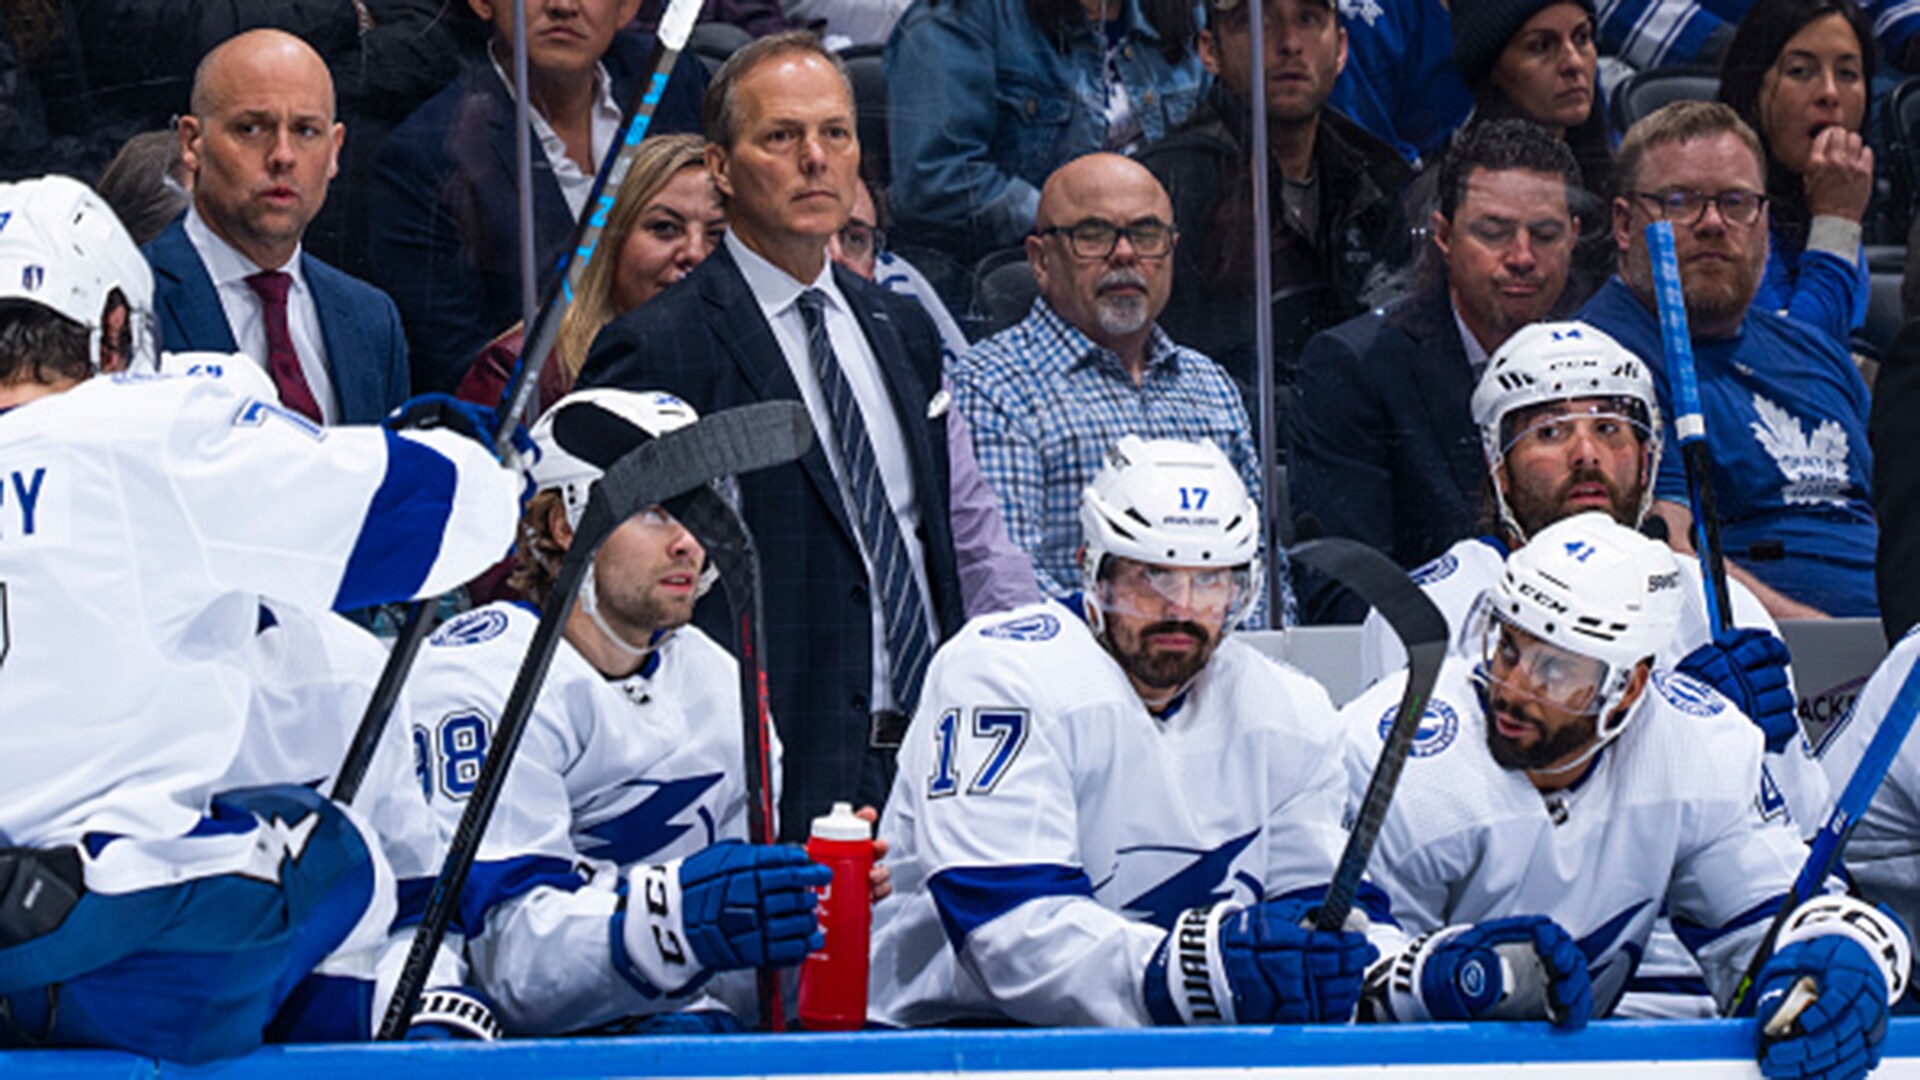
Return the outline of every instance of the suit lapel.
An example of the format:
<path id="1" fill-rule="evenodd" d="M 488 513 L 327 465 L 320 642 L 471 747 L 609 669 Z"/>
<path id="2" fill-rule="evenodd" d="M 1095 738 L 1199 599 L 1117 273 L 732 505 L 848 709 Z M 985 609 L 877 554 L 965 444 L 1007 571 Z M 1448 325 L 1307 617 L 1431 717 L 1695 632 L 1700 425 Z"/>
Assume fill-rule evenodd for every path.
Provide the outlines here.
<path id="1" fill-rule="evenodd" d="M 172 351 L 185 351 L 191 341 L 198 350 L 233 353 L 238 348 L 217 293 L 201 259 L 184 232 L 184 217 L 177 220 L 152 241 L 150 263 L 161 281 L 157 290 L 162 330 L 161 348 Z M 169 328 L 178 341 L 168 341 Z"/>
<path id="2" fill-rule="evenodd" d="M 362 324 L 345 300 L 333 288 L 325 267 L 316 268 L 316 261 L 303 251 L 301 256 L 303 276 L 313 297 L 335 401 L 336 414 L 343 423 L 348 416 L 370 416 L 379 414 L 381 403 L 376 389 L 370 395 L 361 395 L 362 387 L 352 380 L 356 374 L 370 373 L 369 366 L 357 361 L 371 352 L 365 340 Z M 370 397 L 365 403 L 359 400 L 364 396 Z"/>
<path id="3" fill-rule="evenodd" d="M 1462 491 L 1477 491 L 1483 480 L 1477 440 L 1471 440 L 1465 453 L 1452 436 L 1471 427 L 1471 399 L 1475 381 L 1444 286 L 1411 309 L 1401 327 L 1417 345 L 1410 352 L 1408 368 L 1416 385 L 1417 395 L 1428 416 L 1428 426 L 1447 447 L 1447 468 Z"/>
<path id="4" fill-rule="evenodd" d="M 888 310 L 873 294 L 866 281 L 835 266 L 836 283 L 846 298 L 869 344 L 897 415 L 910 453 L 919 461 L 932 461 L 927 425 L 921 422 L 930 401 L 930 394 L 911 365 L 904 341 Z"/>
<path id="5" fill-rule="evenodd" d="M 778 342 L 724 243 L 707 260 L 718 264 L 713 273 L 702 275 L 701 290 L 710 332 L 733 361 L 755 397 L 761 400 L 805 401 Z M 858 541 L 847 514 L 844 498 L 819 440 L 833 438 L 833 432 L 816 429 L 816 444 L 801 460 L 802 469 L 848 539 Z"/>

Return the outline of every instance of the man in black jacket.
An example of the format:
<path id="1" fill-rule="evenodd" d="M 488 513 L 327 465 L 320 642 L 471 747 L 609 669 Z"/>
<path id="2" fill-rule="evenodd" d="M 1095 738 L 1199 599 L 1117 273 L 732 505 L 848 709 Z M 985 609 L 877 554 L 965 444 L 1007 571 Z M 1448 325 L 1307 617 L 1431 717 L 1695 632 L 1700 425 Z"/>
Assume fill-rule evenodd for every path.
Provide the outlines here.
<path id="1" fill-rule="evenodd" d="M 1406 259 L 1411 245 L 1399 201 L 1410 172 L 1400 156 L 1325 103 L 1346 60 L 1346 35 L 1330 0 L 1264 0 L 1268 145 L 1275 359 L 1281 384 L 1289 383 L 1293 361 L 1310 335 L 1363 311 L 1362 291 L 1375 265 L 1391 268 Z M 1216 83 L 1189 122 L 1139 156 L 1169 192 L 1182 239 L 1175 256 L 1174 289 L 1160 322 L 1175 340 L 1215 358 L 1249 395 L 1257 382 L 1254 347 L 1252 190 L 1250 176 L 1251 28 L 1247 0 L 1207 0 L 1208 26 L 1198 37 L 1199 56 Z"/>

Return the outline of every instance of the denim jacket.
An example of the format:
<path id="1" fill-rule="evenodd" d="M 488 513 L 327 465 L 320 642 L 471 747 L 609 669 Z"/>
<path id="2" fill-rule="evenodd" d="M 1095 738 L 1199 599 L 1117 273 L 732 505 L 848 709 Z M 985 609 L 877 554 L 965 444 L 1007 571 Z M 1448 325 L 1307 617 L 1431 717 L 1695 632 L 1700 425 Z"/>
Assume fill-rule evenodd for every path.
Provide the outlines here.
<path id="1" fill-rule="evenodd" d="M 1105 34 L 1091 22 L 1074 27 L 1066 56 L 1060 54 L 1030 20 L 1022 0 L 916 0 L 893 31 L 884 54 L 888 82 L 893 206 L 902 223 L 977 253 L 1018 243 L 1033 225 L 1041 185 L 1055 168 L 1076 156 L 1104 148 L 1106 131 Z M 1190 114 L 1203 88 L 1203 70 L 1191 49 L 1174 65 L 1161 53 L 1161 40 L 1133 0 L 1126 0 L 1120 18 L 1125 30 L 1114 68 L 1142 125 L 1142 145 L 1159 139 Z"/>

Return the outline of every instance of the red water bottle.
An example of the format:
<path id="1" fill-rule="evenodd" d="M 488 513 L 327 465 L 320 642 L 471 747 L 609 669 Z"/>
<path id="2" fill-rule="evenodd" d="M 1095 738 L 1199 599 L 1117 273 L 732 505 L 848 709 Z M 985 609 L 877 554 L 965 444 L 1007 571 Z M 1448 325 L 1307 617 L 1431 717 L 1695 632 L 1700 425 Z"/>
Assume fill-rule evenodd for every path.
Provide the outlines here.
<path id="1" fill-rule="evenodd" d="M 849 1031 L 864 1028 L 867 1011 L 871 909 L 868 878 L 875 859 L 870 824 L 854 814 L 850 803 L 836 802 L 829 814 L 814 819 L 806 852 L 811 859 L 831 869 L 832 881 L 820 895 L 818 914 L 825 941 L 823 948 L 810 954 L 802 967 L 799 992 L 799 1017 L 805 1029 L 817 1031 Z"/>

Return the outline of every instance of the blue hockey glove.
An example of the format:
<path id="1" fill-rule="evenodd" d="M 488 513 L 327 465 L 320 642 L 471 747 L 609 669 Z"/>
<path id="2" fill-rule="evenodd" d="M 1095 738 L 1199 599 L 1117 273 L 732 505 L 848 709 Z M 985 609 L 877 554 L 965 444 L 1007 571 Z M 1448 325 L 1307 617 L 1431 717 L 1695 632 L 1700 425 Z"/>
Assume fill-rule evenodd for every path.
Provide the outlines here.
<path id="1" fill-rule="evenodd" d="M 1798 907 L 1780 932 L 1776 951 L 1763 968 L 1756 984 L 1755 1016 L 1759 1029 L 1759 1060 L 1763 1072 L 1770 1077 L 1860 1077 L 1877 1065 L 1891 1002 L 1904 994 L 1909 973 L 1911 950 L 1904 926 L 1892 915 L 1848 896 L 1819 896 Z"/>
<path id="2" fill-rule="evenodd" d="M 1711 643 L 1700 646 L 1679 663 L 1677 670 L 1711 685 L 1744 713 L 1763 731 L 1768 752 L 1779 753 L 1799 731 L 1795 700 L 1786 674 L 1790 657 L 1782 640 L 1764 629 L 1735 628 Z"/>
<path id="3" fill-rule="evenodd" d="M 485 996 L 476 991 L 459 987 L 439 987 L 423 991 L 405 1037 L 409 1041 L 493 1041 L 502 1037 L 503 1033 Z"/>
<path id="4" fill-rule="evenodd" d="M 792 966 L 825 943 L 817 922 L 815 889 L 828 885 L 832 871 L 813 862 L 798 848 L 726 841 L 665 865 L 638 865 L 627 871 L 625 908 L 615 916 L 617 948 L 625 952 L 623 967 L 643 993 L 677 996 L 689 992 L 715 970 Z"/>
<path id="5" fill-rule="evenodd" d="M 1441 929 L 1415 939 L 1401 954 L 1371 971 L 1366 991 L 1368 1018 L 1401 1021 L 1520 1020 L 1545 1019 L 1566 1030 L 1581 1030 L 1591 1017 L 1593 1005 L 1591 984 L 1584 954 L 1566 931 L 1546 916 L 1521 916 Z"/>
<path id="6" fill-rule="evenodd" d="M 1157 1024 L 1246 1023 L 1343 1023 L 1351 1019 L 1366 968 L 1379 953 L 1362 933 L 1350 931 L 1321 932 L 1309 929 L 1313 907 L 1305 900 L 1279 900 L 1242 908 L 1227 904 L 1185 911 L 1156 951 L 1147 968 L 1145 991 L 1149 1011 Z"/>
<path id="7" fill-rule="evenodd" d="M 413 430 L 446 429 L 473 439 L 492 449 L 498 422 L 497 410 L 461 400 L 444 393 L 428 393 L 413 397 L 398 407 L 383 420 L 384 426 L 395 431 Z M 516 424 L 512 438 L 512 444 L 517 455 L 530 459 L 534 452 L 534 445 L 524 425 Z"/>

